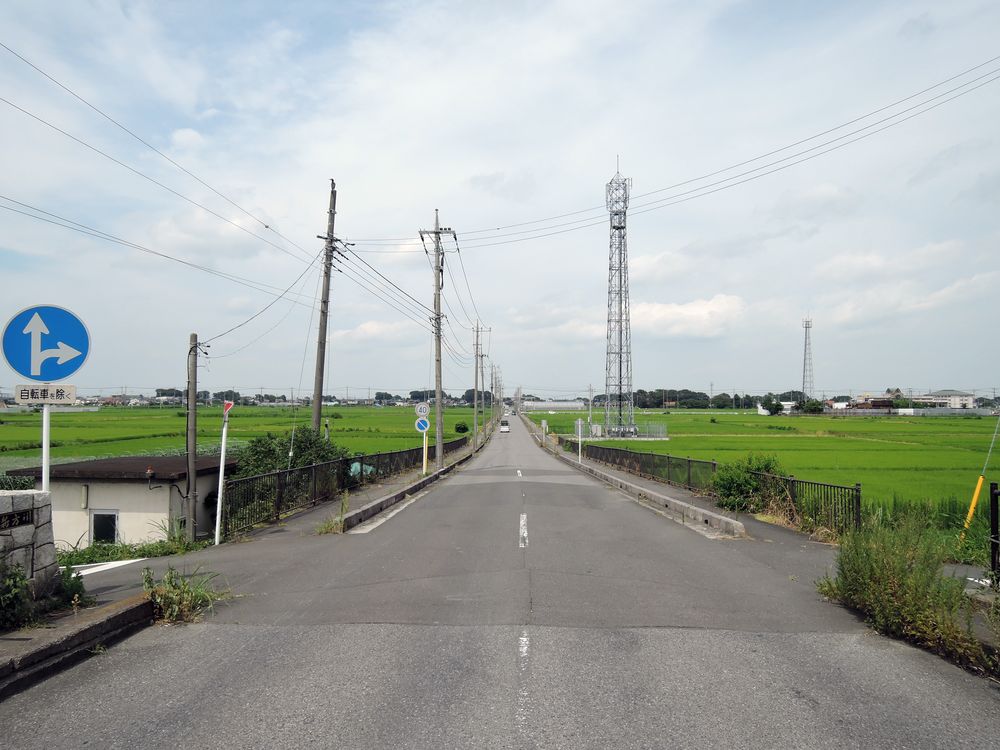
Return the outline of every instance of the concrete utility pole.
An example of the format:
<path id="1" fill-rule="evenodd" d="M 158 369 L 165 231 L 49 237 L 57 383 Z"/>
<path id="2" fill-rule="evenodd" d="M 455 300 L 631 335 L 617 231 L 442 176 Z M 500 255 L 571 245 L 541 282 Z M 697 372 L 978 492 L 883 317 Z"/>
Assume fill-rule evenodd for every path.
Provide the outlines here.
<path id="1" fill-rule="evenodd" d="M 588 388 L 588 425 L 592 425 L 592 417 L 593 395 L 593 387 L 591 383 Z"/>
<path id="2" fill-rule="evenodd" d="M 197 363 L 199 346 L 197 333 L 190 333 L 187 361 L 187 424 L 186 437 L 187 479 L 184 508 L 185 522 L 185 534 L 188 541 L 194 541 L 196 532 L 197 486 Z"/>
<path id="3" fill-rule="evenodd" d="M 441 234 L 449 234 L 457 241 L 455 233 L 452 229 L 440 227 L 438 210 L 435 208 L 435 221 L 433 230 L 420 230 L 421 239 L 432 237 L 434 248 L 434 313 L 431 319 L 435 340 L 435 424 L 436 440 L 435 465 L 438 471 L 444 469 L 444 441 L 442 371 L 442 328 L 441 293 L 443 286 L 444 254 L 441 239 Z"/>
<path id="4" fill-rule="evenodd" d="M 335 181 L 330 179 L 331 186 L 328 215 L 327 235 L 318 237 L 325 240 L 322 292 L 320 314 L 312 409 L 312 428 L 318 432 L 321 424 L 324 376 L 324 369 L 326 354 L 327 325 L 329 305 L 330 282 L 335 239 L 334 228 L 337 195 Z"/>
<path id="5" fill-rule="evenodd" d="M 474 328 L 474 348 L 473 353 L 474 365 L 474 398 L 473 405 L 474 409 L 473 422 L 473 453 L 478 449 L 478 402 L 479 380 L 479 336 L 480 330 L 478 323 Z"/>

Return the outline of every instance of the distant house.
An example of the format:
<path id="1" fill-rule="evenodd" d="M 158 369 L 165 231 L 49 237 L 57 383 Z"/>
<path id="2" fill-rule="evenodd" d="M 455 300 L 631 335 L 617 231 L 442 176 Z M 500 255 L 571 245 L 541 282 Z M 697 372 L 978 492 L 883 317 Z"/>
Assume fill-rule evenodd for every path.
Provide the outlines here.
<path id="1" fill-rule="evenodd" d="M 185 456 L 129 456 L 53 465 L 50 471 L 53 534 L 58 548 L 84 547 L 96 542 L 124 542 L 135 543 L 162 537 L 161 529 L 172 528 L 183 516 L 187 471 Z M 213 530 L 219 475 L 219 457 L 198 457 L 196 464 L 198 503 L 196 510 L 198 536 Z M 9 475 L 35 477 L 36 489 L 40 487 L 41 468 L 10 470 Z M 235 460 L 226 460 L 227 473 L 236 468 Z"/>
<path id="2" fill-rule="evenodd" d="M 919 395 L 913 397 L 913 402 L 917 404 L 922 404 L 927 406 L 959 409 L 974 408 L 974 394 L 962 391 L 945 389 L 931 392 L 927 394 Z"/>

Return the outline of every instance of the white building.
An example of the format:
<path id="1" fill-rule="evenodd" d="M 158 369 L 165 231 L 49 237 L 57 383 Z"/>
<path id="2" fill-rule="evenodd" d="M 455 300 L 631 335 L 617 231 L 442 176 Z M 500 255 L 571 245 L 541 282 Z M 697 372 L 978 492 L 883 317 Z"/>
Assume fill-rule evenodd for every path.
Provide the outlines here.
<path id="1" fill-rule="evenodd" d="M 913 396 L 914 403 L 924 404 L 930 406 L 956 409 L 975 408 L 974 398 L 974 394 L 956 390 L 946 390 L 948 389 L 931 392 L 923 395 Z"/>
<path id="2" fill-rule="evenodd" d="M 183 498 L 187 477 L 186 456 L 132 456 L 52 465 L 50 472 L 53 535 L 57 548 L 85 547 L 95 542 L 121 542 L 136 543 L 163 538 L 163 530 L 172 528 L 183 515 Z M 208 531 L 214 532 L 215 505 L 218 492 L 219 461 L 217 457 L 198 457 L 196 464 L 198 501 L 196 515 L 199 537 Z M 37 467 L 8 471 L 9 475 L 34 476 L 36 489 L 40 488 L 41 469 Z M 227 459 L 227 474 L 235 468 L 236 462 Z"/>

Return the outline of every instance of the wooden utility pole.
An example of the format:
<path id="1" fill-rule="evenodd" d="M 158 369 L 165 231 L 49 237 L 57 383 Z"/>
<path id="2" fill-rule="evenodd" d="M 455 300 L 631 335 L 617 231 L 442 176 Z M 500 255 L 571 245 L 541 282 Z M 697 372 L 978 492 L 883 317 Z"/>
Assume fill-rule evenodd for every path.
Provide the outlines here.
<path id="1" fill-rule="evenodd" d="M 190 333 L 187 361 L 187 421 L 186 438 L 187 478 L 184 508 L 186 537 L 188 541 L 195 541 L 196 535 L 197 483 L 197 362 L 199 346 L 197 333 Z"/>
<path id="2" fill-rule="evenodd" d="M 431 321 L 435 338 L 435 424 L 436 440 L 435 465 L 437 470 L 444 469 L 444 441 L 442 371 L 442 329 L 441 292 L 443 285 L 444 255 L 441 239 L 441 234 L 449 234 L 455 239 L 455 233 L 451 228 L 440 228 L 438 210 L 435 208 L 435 221 L 433 230 L 419 230 L 422 241 L 429 236 L 433 239 L 434 251 L 434 314 Z"/>
<path id="3" fill-rule="evenodd" d="M 330 179 L 331 186 L 328 215 L 327 235 L 318 237 L 325 240 L 322 291 L 313 395 L 312 414 L 312 429 L 318 432 L 321 424 L 325 360 L 331 272 L 335 238 L 334 233 L 334 225 L 336 209 L 336 190 L 335 181 Z"/>

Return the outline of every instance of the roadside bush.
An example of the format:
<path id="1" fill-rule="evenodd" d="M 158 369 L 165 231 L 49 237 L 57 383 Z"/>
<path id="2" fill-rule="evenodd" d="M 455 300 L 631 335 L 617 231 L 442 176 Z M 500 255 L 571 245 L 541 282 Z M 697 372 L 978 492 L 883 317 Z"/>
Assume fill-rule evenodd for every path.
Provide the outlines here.
<path id="1" fill-rule="evenodd" d="M 469 432 L 469 428 L 468 424 L 463 421 L 455 423 L 455 432 L 461 434 Z"/>
<path id="2" fill-rule="evenodd" d="M 728 510 L 755 513 L 780 509 L 786 512 L 791 500 L 785 495 L 783 487 L 756 475 L 760 473 L 783 476 L 784 472 L 777 457 L 772 455 L 750 453 L 743 458 L 731 463 L 720 465 L 713 479 L 713 487 L 718 499 L 718 505 Z"/>
<path id="3" fill-rule="evenodd" d="M 232 454 L 239 463 L 233 478 L 252 476 L 287 469 L 289 465 L 289 453 L 292 452 L 291 467 L 295 468 L 332 461 L 349 455 L 346 450 L 327 441 L 322 432 L 306 427 L 302 427 L 284 434 L 278 435 L 271 433 L 254 438 L 237 448 Z"/>
<path id="4" fill-rule="evenodd" d="M 28 582 L 20 566 L 10 566 L 0 561 L 0 631 L 17 629 L 30 622 L 34 616 L 34 610 Z"/>
<path id="5" fill-rule="evenodd" d="M 965 667 L 982 670 L 990 669 L 989 659 L 972 631 L 972 605 L 965 593 L 962 579 L 943 576 L 943 564 L 952 551 L 951 543 L 925 522 L 913 516 L 906 516 L 893 525 L 870 525 L 858 532 L 850 532 L 842 537 L 834 578 L 825 577 L 817 583 L 820 593 L 863 613 L 871 626 L 882 634 L 903 639 L 948 658 Z"/>
<path id="6" fill-rule="evenodd" d="M 147 567 L 141 571 L 144 592 L 153 604 L 155 619 L 171 622 L 194 622 L 202 612 L 211 608 L 215 601 L 222 598 L 224 594 L 211 588 L 209 584 L 218 575 L 214 573 L 200 574 L 197 568 L 191 576 L 185 576 L 169 565 L 161 580 L 155 581 L 151 568 Z"/>

